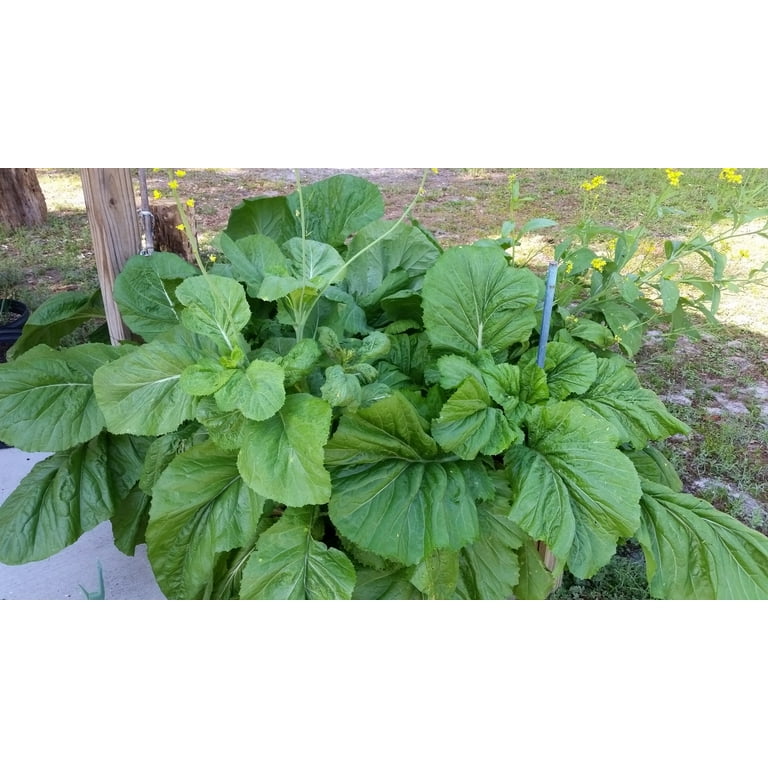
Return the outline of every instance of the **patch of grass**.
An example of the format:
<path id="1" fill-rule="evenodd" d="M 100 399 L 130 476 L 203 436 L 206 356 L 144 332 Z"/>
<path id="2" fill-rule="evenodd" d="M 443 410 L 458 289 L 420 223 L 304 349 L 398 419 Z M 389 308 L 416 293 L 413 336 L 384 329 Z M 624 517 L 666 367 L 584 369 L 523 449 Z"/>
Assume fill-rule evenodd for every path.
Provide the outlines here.
<path id="1" fill-rule="evenodd" d="M 644 222 L 654 236 L 663 238 L 680 236 L 683 231 L 709 226 L 708 201 L 716 196 L 723 183 L 718 178 L 720 169 L 678 169 L 684 172 L 674 198 L 667 205 L 679 209 L 678 213 L 667 213 L 661 218 L 645 217 L 650 197 L 666 187 L 667 179 L 663 169 L 574 168 L 570 169 L 507 169 L 508 173 L 514 173 L 518 178 L 522 195 L 535 198 L 520 209 L 519 220 L 542 216 L 553 218 L 563 227 L 573 226 L 584 211 L 585 194 L 580 187 L 582 182 L 599 175 L 606 177 L 607 183 L 597 194 L 589 196 L 591 217 L 600 223 L 621 228 L 630 228 Z M 753 169 L 749 173 L 756 183 L 768 183 L 768 169 Z"/>
<path id="2" fill-rule="evenodd" d="M 657 344 L 644 349 L 638 359 L 638 373 L 644 385 L 656 391 L 666 402 L 668 409 L 692 428 L 690 436 L 667 440 L 663 448 L 683 480 L 687 491 L 703 498 L 717 508 L 764 533 L 768 532 L 768 424 L 768 340 L 765 336 L 726 326 L 710 327 L 698 343 L 682 338 L 673 346 L 663 347 Z"/>
<path id="3" fill-rule="evenodd" d="M 590 579 L 581 580 L 568 573 L 564 574 L 562 585 L 549 596 L 550 600 L 651 600 L 645 569 L 645 562 L 640 546 L 631 541 L 621 546 L 608 564 Z"/>
<path id="4" fill-rule="evenodd" d="M 96 290 L 98 283 L 92 249 L 92 242 L 86 214 L 73 212 L 49 213 L 46 223 L 39 227 L 18 229 L 12 232 L 0 227 L 0 251 L 3 255 L 3 265 L 0 280 L 7 285 L 13 278 L 15 296 L 33 309 L 38 306 L 55 292 L 66 290 Z"/>

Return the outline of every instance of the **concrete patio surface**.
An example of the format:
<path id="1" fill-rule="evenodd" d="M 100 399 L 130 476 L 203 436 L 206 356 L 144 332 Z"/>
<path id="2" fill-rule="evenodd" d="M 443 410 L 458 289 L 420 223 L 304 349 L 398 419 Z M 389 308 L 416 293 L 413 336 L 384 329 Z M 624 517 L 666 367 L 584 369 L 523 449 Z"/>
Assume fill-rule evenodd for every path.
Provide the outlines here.
<path id="1" fill-rule="evenodd" d="M 23 565 L 0 565 L 0 599 L 15 600 L 54 600 L 87 599 L 81 587 L 91 593 L 100 591 L 99 565 L 103 575 L 105 599 L 140 600 L 165 599 L 156 582 L 147 558 L 145 545 L 138 546 L 134 557 L 126 556 L 115 547 L 112 538 L 111 524 L 107 521 L 85 534 L 75 543 L 48 559 Z M 0 449 L 0 504 L 4 501 L 36 463 L 50 454 L 43 453 L 26 453 L 14 448 Z"/>

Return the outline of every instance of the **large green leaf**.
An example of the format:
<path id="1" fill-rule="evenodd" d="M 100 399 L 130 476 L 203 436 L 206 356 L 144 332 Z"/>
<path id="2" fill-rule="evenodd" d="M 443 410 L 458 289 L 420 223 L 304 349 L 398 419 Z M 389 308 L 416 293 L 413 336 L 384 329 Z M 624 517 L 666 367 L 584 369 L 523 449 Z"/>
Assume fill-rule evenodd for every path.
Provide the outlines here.
<path id="1" fill-rule="evenodd" d="M 321 397 L 334 407 L 343 407 L 350 410 L 355 410 L 362 403 L 362 386 L 358 377 L 350 373 L 346 373 L 340 365 L 334 365 L 325 368 L 325 381 L 321 388 Z"/>
<path id="2" fill-rule="evenodd" d="M 580 578 L 589 578 L 608 562 L 615 551 L 617 539 L 631 537 L 638 528 L 640 519 L 639 500 L 641 493 L 637 473 L 631 461 L 616 448 L 618 436 L 613 427 L 602 419 L 598 419 L 577 402 L 573 401 L 534 408 L 527 418 L 528 446 L 512 446 L 505 458 L 508 476 L 513 492 L 511 516 L 533 539 L 544 541 L 556 557 L 566 559 L 571 572 Z"/>
<path id="3" fill-rule="evenodd" d="M 276 363 L 260 360 L 254 360 L 245 371 L 239 370 L 214 394 L 216 403 L 224 411 L 239 410 L 244 416 L 255 421 L 261 421 L 274 415 L 282 406 L 285 401 L 284 376 L 283 368 Z"/>
<path id="4" fill-rule="evenodd" d="M 236 241 L 223 233 L 219 239 L 219 244 L 225 257 L 231 266 L 232 276 L 239 281 L 245 283 L 248 295 L 255 297 L 259 296 L 262 283 L 267 276 L 282 277 L 290 276 L 287 260 L 277 243 L 272 239 L 263 234 L 253 234 Z"/>
<path id="5" fill-rule="evenodd" d="M 180 329 L 145 345 L 133 348 L 121 358 L 98 369 L 92 380 L 97 402 L 104 415 L 108 429 L 112 432 L 154 436 L 175 430 L 182 422 L 195 416 L 197 398 L 187 393 L 180 384 L 180 378 L 185 369 L 203 357 L 215 354 L 216 350 L 201 338 Z"/>
<path id="6" fill-rule="evenodd" d="M 40 344 L 44 344 L 53 347 L 57 346 L 63 337 L 90 320 L 106 318 L 100 291 L 91 292 L 69 291 L 56 294 L 48 299 L 30 315 L 23 327 L 21 336 L 7 353 L 7 360 L 14 360 L 26 351 Z"/>
<path id="7" fill-rule="evenodd" d="M 336 248 L 344 245 L 348 237 L 368 224 L 384 215 L 384 204 L 382 194 L 376 185 L 362 178 L 347 174 L 338 174 L 302 188 L 304 223 L 304 229 L 307 238 L 327 243 Z M 287 199 L 290 210 L 301 213 L 301 205 L 298 192 L 293 192 Z M 301 235 L 300 224 L 295 234 Z M 297 217 L 297 223 L 301 220 Z"/>
<path id="8" fill-rule="evenodd" d="M 267 420 L 249 423 L 244 427 L 243 441 L 238 460 L 238 466 L 246 482 L 261 495 L 289 506 L 301 506 L 328 502 L 331 491 L 330 476 L 323 463 L 323 450 L 330 430 L 332 407 L 326 402 L 310 394 L 288 394 L 280 411 Z"/>
<path id="9" fill-rule="evenodd" d="M 317 507 L 287 508 L 280 520 L 260 536 L 255 550 L 249 558 L 244 568 L 240 590 L 240 599 L 351 599 L 355 583 L 355 569 L 350 560 L 341 551 L 330 548 L 313 538 L 312 531 L 317 513 Z"/>
<path id="10" fill-rule="evenodd" d="M 689 434 L 690 428 L 669 413 L 663 403 L 653 391 L 642 388 L 637 376 L 624 359 L 617 356 L 598 360 L 597 380 L 578 400 L 593 412 L 610 422 L 619 431 L 621 442 L 631 443 L 635 449 L 642 449 L 649 441 L 663 439 L 674 434 Z"/>
<path id="11" fill-rule="evenodd" d="M 455 465 L 422 462 L 414 463 L 402 460 L 384 460 L 374 464 L 339 470 L 333 475 L 333 494 L 329 506 L 330 517 L 339 531 L 360 546 L 388 559 L 405 564 L 415 564 L 438 548 L 459 549 L 477 536 L 477 520 L 476 509 L 464 476 Z"/>
<path id="12" fill-rule="evenodd" d="M 175 289 L 181 280 L 199 274 L 198 270 L 179 256 L 170 253 L 156 252 L 149 256 L 134 256 L 128 260 L 115 280 L 114 297 L 123 319 L 128 327 L 148 341 L 172 327 L 180 323 L 180 306 L 175 296 Z"/>
<path id="13" fill-rule="evenodd" d="M 637 353 L 642 345 L 643 333 L 643 326 L 637 315 L 626 305 L 615 302 L 604 302 L 600 304 L 600 309 L 608 325 L 618 340 L 619 345 L 631 356 Z"/>
<path id="14" fill-rule="evenodd" d="M 152 498 L 145 493 L 136 485 L 126 497 L 122 499 L 116 512 L 111 518 L 113 537 L 116 548 L 128 556 L 134 556 L 137 545 L 145 543 L 145 535 L 149 517 L 149 510 Z"/>
<path id="15" fill-rule="evenodd" d="M 211 439 L 222 448 L 229 450 L 239 450 L 244 439 L 245 427 L 249 422 L 240 410 L 222 411 L 213 397 L 205 397 L 199 401 L 197 409 L 196 418 L 205 429 Z"/>
<path id="16" fill-rule="evenodd" d="M 454 550 L 445 550 L 435 549 L 414 568 L 411 578 L 411 583 L 419 589 L 428 599 L 439 600 L 450 599 L 454 597 L 459 577 L 459 553 Z"/>
<path id="17" fill-rule="evenodd" d="M 0 507 L 0 561 L 9 564 L 18 564 L 47 558 L 73 543 L 84 533 L 112 516 L 118 509 L 125 487 L 136 483 L 141 463 L 130 458 L 135 446 L 126 445 L 128 438 L 116 437 L 104 433 L 88 442 L 55 454 L 36 464 Z"/>
<path id="18" fill-rule="evenodd" d="M 594 383 L 598 373 L 596 356 L 578 343 L 566 343 L 554 341 L 547 344 L 544 367 L 550 396 L 559 400 L 565 400 L 570 394 L 582 394 Z M 538 352 L 538 346 L 525 353 L 520 359 L 519 364 L 521 369 L 536 359 Z"/>
<path id="19" fill-rule="evenodd" d="M 244 484 L 237 467 L 237 457 L 234 452 L 222 450 L 211 441 L 193 447 L 172 460 L 154 487 L 146 536 L 148 556 L 159 585 L 167 597 L 174 599 L 198 599 L 212 579 L 217 554 L 244 546 L 253 539 L 264 508 L 264 499 Z"/>
<path id="20" fill-rule="evenodd" d="M 499 248 L 488 246 L 465 246 L 446 250 L 426 273 L 423 290 L 424 325 L 434 347 L 472 354 L 484 349 L 494 352 L 503 350 L 515 343 L 527 340 L 536 323 L 535 308 L 539 294 L 539 281 L 531 271 L 509 267 L 505 252 Z"/>
<path id="21" fill-rule="evenodd" d="M 768 538 L 694 496 L 674 491 L 665 486 L 642 479 L 643 496 L 641 500 L 642 520 L 638 538 L 645 555 L 651 596 L 663 599 L 768 599 Z"/>
<path id="22" fill-rule="evenodd" d="M 195 445 L 204 442 L 206 438 L 205 432 L 195 422 L 188 422 L 175 431 L 160 436 L 151 441 L 146 451 L 139 479 L 139 488 L 151 497 L 155 485 L 163 472 L 174 458 L 178 455 L 185 452 Z"/>
<path id="23" fill-rule="evenodd" d="M 410 581 L 410 573 L 414 569 L 399 567 L 383 571 L 365 568 L 358 569 L 356 583 L 352 598 L 356 600 L 403 600 L 412 599 L 417 600 L 424 599 L 423 594 Z"/>
<path id="24" fill-rule="evenodd" d="M 306 238 L 327 243 L 334 247 L 342 246 L 350 235 L 384 214 L 383 198 L 378 188 L 366 180 L 346 174 L 339 174 L 302 188 L 304 224 Z M 225 233 L 235 240 L 254 234 L 266 235 L 280 244 L 293 237 L 302 235 L 302 205 L 298 192 L 286 196 L 254 198 L 246 200 L 232 210 Z"/>
<path id="25" fill-rule="evenodd" d="M 392 222 L 382 220 L 373 222 L 357 233 L 350 243 L 347 256 L 348 265 L 346 275 L 350 293 L 356 296 L 364 296 L 373 292 L 384 282 L 385 278 L 396 270 L 403 270 L 407 276 L 412 277 L 424 273 L 440 253 L 438 248 L 419 230 L 409 225 L 402 223 L 392 230 Z"/>
<path id="26" fill-rule="evenodd" d="M 466 547 L 461 552 L 459 596 L 468 599 L 482 599 L 497 600 L 510 598 L 520 578 L 519 558 L 518 551 L 526 538 L 514 522 L 503 516 L 491 513 L 481 507 L 479 511 L 480 534 L 477 540 Z"/>
<path id="27" fill-rule="evenodd" d="M 284 244 L 283 248 L 288 257 L 288 262 L 291 274 L 299 280 L 300 285 L 314 288 L 321 293 L 328 285 L 339 280 L 344 266 L 344 261 L 336 250 L 326 243 L 313 240 L 305 240 L 301 238 L 293 238 Z"/>
<path id="28" fill-rule="evenodd" d="M 250 321 L 251 313 L 243 287 L 235 279 L 207 274 L 188 278 L 176 288 L 176 296 L 185 306 L 181 314 L 181 321 L 184 326 L 193 332 L 209 336 L 225 344 L 228 349 L 233 349 L 237 343 L 239 331 Z"/>
<path id="29" fill-rule="evenodd" d="M 649 445 L 642 450 L 630 452 L 627 455 L 633 463 L 641 479 L 649 480 L 655 483 L 663 485 L 676 492 L 683 492 L 683 483 L 674 467 L 664 454 L 656 447 Z"/>
<path id="30" fill-rule="evenodd" d="M 127 350 L 101 344 L 87 344 L 56 351 L 41 344 L 16 360 L 0 366 L 0 439 L 25 451 L 61 451 L 90 440 L 104 428 L 105 422 L 94 395 L 94 373 L 102 364 L 117 361 Z"/>
<path id="31" fill-rule="evenodd" d="M 551 592 L 554 585 L 554 579 L 551 573 L 544 564 L 536 542 L 528 538 L 518 551 L 519 559 L 520 578 L 514 589 L 514 595 L 516 599 L 533 600 L 545 600 Z"/>
<path id="32" fill-rule="evenodd" d="M 439 454 L 438 446 L 425 430 L 425 426 L 414 405 L 398 392 L 354 414 L 345 414 L 326 450 L 326 462 L 333 470 L 333 493 L 329 505 L 330 517 L 339 532 L 361 547 L 390 560 L 408 565 L 418 563 L 436 549 L 459 549 L 475 539 L 478 533 L 476 501 L 480 486 L 474 484 L 473 475 L 485 472 L 480 464 L 452 460 Z"/>
<path id="33" fill-rule="evenodd" d="M 250 198 L 243 201 L 231 210 L 225 234 L 235 241 L 257 234 L 270 238 L 279 244 L 300 233 L 297 223 L 297 216 L 295 210 L 290 209 L 286 196 L 270 196 L 268 197 Z"/>
<path id="34" fill-rule="evenodd" d="M 432 433 L 434 438 L 445 451 L 454 453 L 464 459 L 474 459 L 479 452 L 488 455 L 501 454 L 514 442 L 523 438 L 522 431 L 513 429 L 503 411 L 492 404 L 487 389 L 473 377 L 468 377 L 450 397 L 441 410 L 440 416 L 432 425 Z"/>

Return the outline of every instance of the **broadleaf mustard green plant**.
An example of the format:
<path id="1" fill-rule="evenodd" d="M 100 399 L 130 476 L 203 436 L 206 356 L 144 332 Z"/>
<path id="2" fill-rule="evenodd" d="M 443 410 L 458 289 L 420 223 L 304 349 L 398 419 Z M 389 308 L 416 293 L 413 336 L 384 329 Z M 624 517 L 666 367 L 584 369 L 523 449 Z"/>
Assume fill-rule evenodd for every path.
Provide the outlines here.
<path id="1" fill-rule="evenodd" d="M 381 191 L 365 179 L 341 173 L 283 196 L 246 199 L 233 209 L 219 241 L 219 259 L 194 265 L 168 252 L 134 256 L 115 282 L 115 296 L 124 320 L 141 341 L 116 347 L 94 343 L 58 350 L 54 333 L 40 337 L 51 343 L 21 344 L 12 362 L 0 367 L 0 438 L 26 450 L 52 450 L 0 507 L 0 561 L 18 563 L 48 557 L 103 520 L 112 519 L 117 545 L 130 554 L 143 541 L 159 586 L 172 599 L 542 599 L 563 571 L 587 579 L 607 564 L 622 541 L 636 537 L 645 552 L 650 593 L 659 598 L 768 598 L 768 539 L 685 493 L 673 469 L 659 463 L 653 443 L 688 431 L 653 392 L 641 386 L 627 357 L 639 346 L 647 316 L 674 317 L 683 300 L 681 254 L 703 254 L 719 282 L 725 281 L 724 257 L 716 255 L 717 238 L 669 243 L 663 264 L 631 272 L 643 231 L 615 232 L 586 220 L 555 249 L 558 303 L 550 338 L 539 338 L 544 284 L 539 274 L 514 264 L 513 251 L 525 234 L 554 224 L 547 218 L 503 225 L 501 238 L 446 249 L 408 218 L 420 194 L 395 222 L 385 219 Z M 167 182 L 187 226 L 182 170 Z M 583 192 L 590 196 L 607 181 L 595 176 Z M 542 561 L 543 546 L 556 558 L 554 573 Z M 614 240 L 609 252 L 596 244 L 607 236 Z M 59 324 L 67 310 L 57 304 L 53 315 Z"/>

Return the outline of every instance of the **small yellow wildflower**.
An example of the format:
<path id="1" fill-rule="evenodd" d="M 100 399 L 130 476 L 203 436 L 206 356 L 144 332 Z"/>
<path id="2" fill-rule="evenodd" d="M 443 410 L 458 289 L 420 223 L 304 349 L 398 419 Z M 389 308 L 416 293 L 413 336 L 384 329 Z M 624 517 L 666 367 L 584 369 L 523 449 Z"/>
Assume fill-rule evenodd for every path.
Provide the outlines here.
<path id="1" fill-rule="evenodd" d="M 593 177 L 590 181 L 586 181 L 581 184 L 581 188 L 586 191 L 592 191 L 606 184 L 607 182 L 604 176 L 600 175 Z"/>
<path id="2" fill-rule="evenodd" d="M 568 315 L 566 318 L 566 324 L 571 327 L 578 325 L 579 321 L 579 320 L 576 316 L 572 315 Z"/>
<path id="3" fill-rule="evenodd" d="M 213 263 L 214 263 L 217 261 L 217 257 L 214 255 L 209 255 L 208 260 Z"/>
<path id="4" fill-rule="evenodd" d="M 682 172 L 667 168 L 665 171 L 667 178 L 669 182 L 670 186 L 677 187 L 679 186 L 680 179 L 683 174 Z"/>
<path id="5" fill-rule="evenodd" d="M 603 268 L 606 266 L 607 262 L 605 259 L 598 257 L 593 259 L 590 263 L 592 268 L 598 271 L 598 272 L 602 272 Z"/>
<path id="6" fill-rule="evenodd" d="M 751 256 L 750 255 L 749 251 L 745 249 L 741 249 L 740 251 L 739 249 L 738 255 L 740 258 L 747 259 Z"/>
<path id="7" fill-rule="evenodd" d="M 174 180 L 170 180 L 172 181 L 169 181 L 168 185 L 170 189 L 175 190 L 178 188 L 178 181 Z"/>
<path id="8" fill-rule="evenodd" d="M 154 168 L 151 170 L 155 173 L 159 172 L 161 170 L 158 168 Z"/>
<path id="9" fill-rule="evenodd" d="M 439 173 L 438 172 L 438 168 L 431 168 L 432 172 L 435 174 Z"/>
<path id="10" fill-rule="evenodd" d="M 723 168 L 719 175 L 719 179 L 734 184 L 741 184 L 743 179 L 742 175 L 737 173 L 737 169 L 733 168 Z"/>
<path id="11" fill-rule="evenodd" d="M 184 231 L 185 230 L 185 226 L 182 222 L 182 224 L 179 224 L 174 227 L 180 231 Z"/>
<path id="12" fill-rule="evenodd" d="M 190 198 L 186 201 L 186 206 L 190 208 L 192 208 L 195 206 L 195 202 L 194 199 Z"/>
<path id="13" fill-rule="evenodd" d="M 163 197 L 162 192 L 158 191 L 160 190 L 154 189 L 152 195 L 153 193 L 153 198 L 156 200 L 160 199 Z"/>
<path id="14" fill-rule="evenodd" d="M 175 176 L 179 177 L 177 178 L 182 178 L 186 175 L 186 171 L 182 170 L 176 170 L 175 172 Z"/>
<path id="15" fill-rule="evenodd" d="M 613 343 L 616 344 L 620 344 L 622 341 L 622 337 L 618 335 L 615 335 L 613 339 Z"/>
<path id="16" fill-rule="evenodd" d="M 565 270 L 565 274 L 570 274 L 572 271 L 574 266 L 572 261 L 567 261 L 566 264 Z"/>

